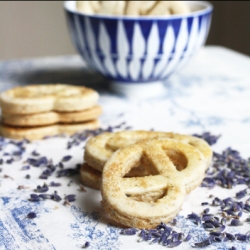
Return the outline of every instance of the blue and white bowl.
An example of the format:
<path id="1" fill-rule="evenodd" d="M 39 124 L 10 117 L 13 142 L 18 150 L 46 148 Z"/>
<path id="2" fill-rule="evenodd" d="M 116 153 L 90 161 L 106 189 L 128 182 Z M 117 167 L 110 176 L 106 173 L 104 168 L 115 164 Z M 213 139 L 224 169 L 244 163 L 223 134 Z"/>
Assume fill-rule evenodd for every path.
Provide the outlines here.
<path id="1" fill-rule="evenodd" d="M 67 20 L 70 33 L 73 43 L 76 49 L 82 56 L 85 61 L 94 69 L 110 80 L 114 89 L 119 92 L 126 95 L 137 95 L 139 89 L 141 95 L 156 95 L 162 92 L 162 82 L 185 65 L 197 52 L 205 43 L 210 27 L 213 7 L 209 2 L 199 1 L 194 1 L 186 2 L 190 7 L 193 12 L 183 15 L 160 16 L 155 17 L 149 16 L 133 17 L 125 16 L 103 15 L 98 14 L 88 15 L 77 11 L 75 1 L 66 1 L 64 5 L 66 12 Z"/>

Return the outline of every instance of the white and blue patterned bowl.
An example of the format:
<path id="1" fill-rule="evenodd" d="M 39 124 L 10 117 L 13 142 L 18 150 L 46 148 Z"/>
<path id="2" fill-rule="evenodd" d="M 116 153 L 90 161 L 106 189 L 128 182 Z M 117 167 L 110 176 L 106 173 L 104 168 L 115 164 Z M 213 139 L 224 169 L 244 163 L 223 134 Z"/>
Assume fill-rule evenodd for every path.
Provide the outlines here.
<path id="1" fill-rule="evenodd" d="M 194 1 L 186 2 L 193 11 L 190 14 L 155 17 L 150 16 L 138 17 L 102 15 L 88 15 L 77 11 L 75 1 L 66 1 L 64 5 L 66 12 L 67 20 L 70 33 L 74 46 L 88 64 L 90 66 L 111 81 L 115 90 L 129 96 L 138 90 L 137 86 L 143 86 L 144 92 L 139 94 L 153 95 L 162 92 L 161 86 L 162 82 L 185 65 L 197 52 L 205 43 L 210 26 L 213 7 L 209 2 L 199 1 Z"/>

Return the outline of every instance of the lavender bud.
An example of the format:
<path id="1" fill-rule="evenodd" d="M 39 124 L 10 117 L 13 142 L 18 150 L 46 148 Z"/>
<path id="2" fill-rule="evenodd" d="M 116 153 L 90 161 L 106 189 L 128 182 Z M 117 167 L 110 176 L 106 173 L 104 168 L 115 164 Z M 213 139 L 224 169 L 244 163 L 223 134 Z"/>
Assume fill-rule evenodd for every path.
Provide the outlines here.
<path id="1" fill-rule="evenodd" d="M 32 219 L 37 217 L 36 213 L 32 212 L 30 212 L 27 214 L 27 218 Z"/>

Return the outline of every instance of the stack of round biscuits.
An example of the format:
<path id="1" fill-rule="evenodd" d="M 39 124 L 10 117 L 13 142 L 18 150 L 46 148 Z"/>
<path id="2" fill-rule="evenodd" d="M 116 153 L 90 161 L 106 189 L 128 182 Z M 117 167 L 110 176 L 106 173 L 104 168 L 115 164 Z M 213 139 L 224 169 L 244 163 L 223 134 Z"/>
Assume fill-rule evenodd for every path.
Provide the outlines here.
<path id="1" fill-rule="evenodd" d="M 185 195 L 200 185 L 204 177 L 206 169 L 209 167 L 212 157 L 212 151 L 207 142 L 202 139 L 192 136 L 165 132 L 145 131 L 123 131 L 114 133 L 104 133 L 89 139 L 86 144 L 84 155 L 84 162 L 80 170 L 81 180 L 84 184 L 93 188 L 101 190 L 103 207 L 109 216 L 117 222 L 130 227 L 145 228 L 151 228 L 157 225 L 161 222 L 168 222 L 176 216 L 184 201 Z"/>
<path id="2" fill-rule="evenodd" d="M 34 140 L 41 139 L 46 136 L 52 136 L 58 134 L 71 134 L 88 129 L 95 129 L 100 127 L 98 118 L 102 113 L 102 109 L 100 105 L 98 105 L 99 94 L 94 90 L 86 87 L 63 84 L 41 84 L 37 85 L 32 85 L 14 88 L 1 93 L 0 96 L 1 117 L 0 134 L 3 136 L 15 139 L 24 139 Z"/>

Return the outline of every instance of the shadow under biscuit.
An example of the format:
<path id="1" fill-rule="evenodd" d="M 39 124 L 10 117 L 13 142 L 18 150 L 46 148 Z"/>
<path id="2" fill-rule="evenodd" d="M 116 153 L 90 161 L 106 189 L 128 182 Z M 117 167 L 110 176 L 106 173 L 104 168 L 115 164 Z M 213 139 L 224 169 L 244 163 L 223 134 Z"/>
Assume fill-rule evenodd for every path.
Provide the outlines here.
<path id="1" fill-rule="evenodd" d="M 99 91 L 107 90 L 108 82 L 103 76 L 87 67 L 80 57 L 74 55 L 72 56 L 62 56 L 50 58 L 29 59 L 21 60 L 16 60 L 6 61 L 0 68 L 0 83 L 4 81 L 4 84 L 0 84 L 0 91 L 4 91 L 10 88 L 18 86 L 22 86 L 34 84 L 44 84 L 63 83 L 82 86 L 90 87 Z"/>
<path id="2" fill-rule="evenodd" d="M 94 89 L 102 89 L 106 82 L 104 78 L 97 73 L 89 70 L 83 69 L 75 69 L 64 68 L 60 69 L 48 69 L 36 71 L 25 72 L 21 75 L 19 75 L 19 79 L 23 85 L 35 84 L 62 83 L 77 85 L 81 86 L 83 85 L 87 87 L 90 87 Z"/>

